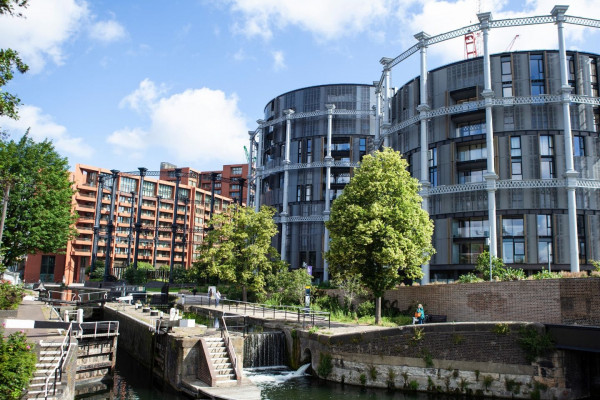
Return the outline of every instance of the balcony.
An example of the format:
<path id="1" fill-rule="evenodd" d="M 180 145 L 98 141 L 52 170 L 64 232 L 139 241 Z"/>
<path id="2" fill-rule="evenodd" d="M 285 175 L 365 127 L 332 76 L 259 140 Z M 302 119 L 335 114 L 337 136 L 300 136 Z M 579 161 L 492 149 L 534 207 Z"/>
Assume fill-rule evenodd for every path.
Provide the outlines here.
<path id="1" fill-rule="evenodd" d="M 486 132 L 486 127 L 485 123 L 479 123 L 477 124 L 472 124 L 460 126 L 456 128 L 456 137 L 464 137 L 476 135 L 485 134 Z"/>

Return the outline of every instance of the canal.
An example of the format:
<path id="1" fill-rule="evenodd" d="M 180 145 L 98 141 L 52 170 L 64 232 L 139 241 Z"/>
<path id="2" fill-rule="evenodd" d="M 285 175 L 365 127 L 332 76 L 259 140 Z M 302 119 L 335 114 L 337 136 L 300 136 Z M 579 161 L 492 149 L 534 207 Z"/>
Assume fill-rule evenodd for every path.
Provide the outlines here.
<path id="1" fill-rule="evenodd" d="M 245 370 L 245 374 L 251 378 L 261 389 L 261 400 L 332 400 L 336 399 L 353 400 L 373 400 L 377 399 L 396 400 L 430 400 L 461 399 L 461 396 L 436 396 L 418 393 L 405 393 L 397 391 L 392 392 L 385 390 L 367 389 L 350 385 L 344 385 L 327 382 L 312 377 L 300 371 L 292 371 L 285 367 L 271 367 Z M 117 362 L 113 378 L 104 388 L 92 393 L 76 397 L 77 400 L 94 399 L 92 400 L 189 400 L 189 398 L 166 388 L 158 387 L 153 383 L 150 371 L 142 367 L 136 362 L 124 351 L 119 351 L 117 358 Z"/>

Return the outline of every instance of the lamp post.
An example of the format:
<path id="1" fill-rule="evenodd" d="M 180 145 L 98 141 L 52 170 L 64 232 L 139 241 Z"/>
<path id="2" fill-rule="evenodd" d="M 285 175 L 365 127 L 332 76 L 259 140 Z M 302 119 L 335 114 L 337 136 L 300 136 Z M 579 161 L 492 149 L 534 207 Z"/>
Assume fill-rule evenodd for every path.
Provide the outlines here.
<path id="1" fill-rule="evenodd" d="M 489 260 L 490 282 L 493 280 L 492 279 L 492 261 L 491 244 L 491 240 L 489 236 L 487 237 L 486 238 L 486 242 L 488 246 Z"/>

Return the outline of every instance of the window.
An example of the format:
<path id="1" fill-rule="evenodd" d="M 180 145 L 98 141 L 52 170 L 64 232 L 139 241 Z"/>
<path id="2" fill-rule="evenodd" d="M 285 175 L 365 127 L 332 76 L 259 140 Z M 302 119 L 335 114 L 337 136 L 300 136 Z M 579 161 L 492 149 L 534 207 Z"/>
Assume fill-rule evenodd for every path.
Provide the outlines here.
<path id="1" fill-rule="evenodd" d="M 363 156 L 366 155 L 366 138 L 360 138 L 359 141 L 359 157 L 361 160 Z"/>
<path id="2" fill-rule="evenodd" d="M 428 151 L 429 175 L 429 179 L 431 186 L 437 186 L 438 184 L 437 165 L 437 148 L 433 148 Z"/>
<path id="3" fill-rule="evenodd" d="M 232 167 L 231 170 L 231 174 L 234 175 L 241 175 L 242 173 L 242 167 Z"/>
<path id="4" fill-rule="evenodd" d="M 40 280 L 43 282 L 53 282 L 54 278 L 55 260 L 55 256 L 43 255 L 41 260 L 40 275 Z"/>
<path id="5" fill-rule="evenodd" d="M 555 177 L 554 164 L 553 137 L 546 135 L 540 135 L 540 175 L 541 179 L 552 179 Z"/>
<path id="6" fill-rule="evenodd" d="M 590 58 L 590 74 L 591 92 L 591 96 L 597 97 L 599 96 L 598 85 L 598 80 L 597 63 L 596 59 L 592 58 Z"/>
<path id="7" fill-rule="evenodd" d="M 459 171 L 458 176 L 458 183 L 461 184 L 477 182 L 483 182 L 484 180 L 483 176 L 484 172 L 484 170 L 467 170 L 465 171 Z"/>
<path id="8" fill-rule="evenodd" d="M 510 137 L 511 153 L 511 175 L 512 179 L 518 180 L 522 180 L 522 170 L 521 147 L 521 138 L 517 136 L 517 137 Z"/>
<path id="9" fill-rule="evenodd" d="M 458 161 L 472 161 L 477 160 L 486 159 L 487 155 L 486 143 L 480 143 L 478 144 L 473 144 L 465 146 L 458 147 Z"/>
<path id="10" fill-rule="evenodd" d="M 129 193 L 130 192 L 136 192 L 137 185 L 135 184 L 138 183 L 134 179 L 126 177 L 121 177 L 120 182 L 119 189 L 120 191 Z"/>
<path id="11" fill-rule="evenodd" d="M 505 218 L 502 220 L 503 242 L 503 259 L 505 263 L 525 263 L 525 253 L 524 230 L 523 218 Z"/>
<path id="12" fill-rule="evenodd" d="M 308 184 L 306 185 L 305 194 L 305 200 L 307 201 L 311 201 L 312 199 L 312 184 Z"/>
<path id="13" fill-rule="evenodd" d="M 511 58 L 509 57 L 501 57 L 501 67 L 502 89 L 502 97 L 513 97 L 512 79 Z"/>
<path id="14" fill-rule="evenodd" d="M 572 89 L 572 93 L 576 93 L 576 86 L 575 67 L 575 63 L 573 55 L 567 55 L 568 78 L 568 84 Z"/>
<path id="15" fill-rule="evenodd" d="M 306 142 L 306 161 L 307 163 L 311 163 L 312 161 L 312 139 L 307 139 Z"/>
<path id="16" fill-rule="evenodd" d="M 166 199 L 171 199 L 173 195 L 173 187 L 171 186 L 166 185 L 162 184 L 159 184 L 159 188 L 158 193 L 161 198 Z"/>
<path id="17" fill-rule="evenodd" d="M 531 95 L 533 96 L 545 94 L 544 71 L 544 64 L 543 55 L 539 54 L 532 54 L 530 57 L 530 69 L 531 91 Z"/>
<path id="18" fill-rule="evenodd" d="M 156 183 L 152 182 L 144 181 L 143 186 L 143 196 L 146 196 L 151 197 L 155 196 L 156 187 Z"/>
<path id="19" fill-rule="evenodd" d="M 479 120 L 477 121 L 470 121 L 472 122 L 458 124 L 456 137 L 462 137 L 482 134 L 486 134 L 486 128 L 485 121 Z"/>
<path id="20" fill-rule="evenodd" d="M 483 238 L 487 236 L 489 229 L 488 219 L 482 218 L 468 218 L 470 219 L 458 220 L 453 221 L 453 236 L 456 238 Z"/>
<path id="21" fill-rule="evenodd" d="M 302 140 L 300 140 L 296 143 L 298 144 L 297 150 L 298 148 L 297 155 L 297 163 L 302 163 L 302 158 L 303 160 L 302 153 Z"/>
<path id="22" fill-rule="evenodd" d="M 552 263 L 552 220 L 551 215 L 537 215 L 537 223 L 538 245 L 538 263 Z"/>
<path id="23" fill-rule="evenodd" d="M 585 142 L 584 137 L 576 135 L 577 136 L 573 136 L 573 152 L 575 157 L 584 157 L 585 155 Z"/>
<path id="24" fill-rule="evenodd" d="M 302 201 L 302 196 L 303 190 L 302 185 L 298 185 L 297 188 L 297 192 L 296 201 L 298 202 Z"/>

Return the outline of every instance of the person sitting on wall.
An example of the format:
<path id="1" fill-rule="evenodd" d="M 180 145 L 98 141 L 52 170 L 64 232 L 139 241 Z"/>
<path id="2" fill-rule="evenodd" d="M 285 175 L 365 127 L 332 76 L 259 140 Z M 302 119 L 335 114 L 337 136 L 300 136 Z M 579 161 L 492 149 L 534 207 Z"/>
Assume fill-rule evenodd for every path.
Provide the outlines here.
<path id="1" fill-rule="evenodd" d="M 221 299 L 221 295 L 218 289 L 217 289 L 215 293 L 215 300 L 216 306 L 218 306 Z"/>
<path id="2" fill-rule="evenodd" d="M 413 324 L 424 324 L 425 319 L 425 315 L 424 310 L 422 304 L 418 304 L 415 314 L 413 318 Z"/>

